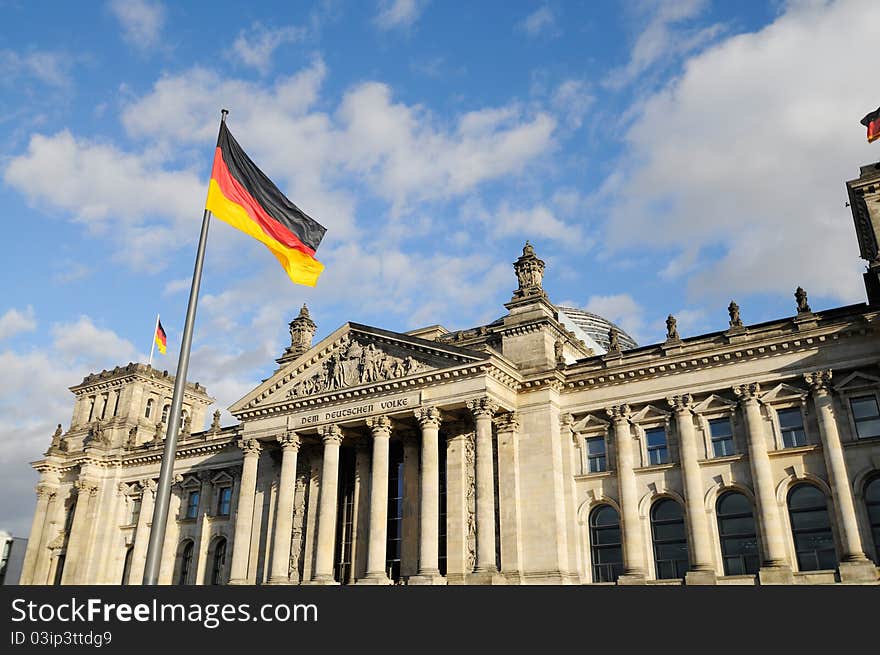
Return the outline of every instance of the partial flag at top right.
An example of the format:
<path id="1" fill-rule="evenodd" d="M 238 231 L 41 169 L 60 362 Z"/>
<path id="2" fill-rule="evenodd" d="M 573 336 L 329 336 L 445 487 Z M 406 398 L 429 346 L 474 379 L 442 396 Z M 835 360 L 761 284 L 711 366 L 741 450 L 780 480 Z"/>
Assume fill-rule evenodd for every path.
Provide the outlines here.
<path id="1" fill-rule="evenodd" d="M 878 109 L 866 115 L 860 122 L 863 125 L 867 127 L 867 141 L 870 143 L 880 138 L 880 106 Z"/>

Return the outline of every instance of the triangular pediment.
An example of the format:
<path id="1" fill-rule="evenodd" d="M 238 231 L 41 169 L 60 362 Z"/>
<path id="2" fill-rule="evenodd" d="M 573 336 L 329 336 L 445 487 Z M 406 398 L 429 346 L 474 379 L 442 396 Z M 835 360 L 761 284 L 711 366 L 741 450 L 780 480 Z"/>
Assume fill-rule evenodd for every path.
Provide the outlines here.
<path id="1" fill-rule="evenodd" d="M 283 402 L 296 401 L 315 396 L 411 378 L 429 371 L 455 367 L 489 358 L 489 353 L 476 352 L 411 336 L 353 323 L 347 323 L 306 352 L 285 365 L 272 376 L 229 408 L 231 412 Z"/>
<path id="2" fill-rule="evenodd" d="M 665 420 L 670 416 L 670 412 L 665 411 L 652 405 L 647 405 L 632 416 L 632 421 L 637 422 L 646 422 L 654 420 Z"/>
<path id="3" fill-rule="evenodd" d="M 767 403 L 797 400 L 803 400 L 807 395 L 808 391 L 783 383 L 781 383 L 761 395 L 760 398 L 762 402 Z"/>
<path id="4" fill-rule="evenodd" d="M 702 413 L 710 412 L 714 410 L 733 410 L 736 406 L 735 402 L 722 397 L 716 394 L 712 394 L 695 405 L 693 409 L 695 412 Z"/>
<path id="5" fill-rule="evenodd" d="M 846 376 L 838 383 L 834 384 L 834 388 L 839 391 L 850 389 L 855 389 L 875 387 L 880 385 L 880 378 L 874 376 L 860 371 L 854 371 Z"/>
<path id="6" fill-rule="evenodd" d="M 591 414 L 590 414 L 572 424 L 571 428 L 573 432 L 579 433 L 580 432 L 599 431 L 609 428 L 610 423 Z"/>

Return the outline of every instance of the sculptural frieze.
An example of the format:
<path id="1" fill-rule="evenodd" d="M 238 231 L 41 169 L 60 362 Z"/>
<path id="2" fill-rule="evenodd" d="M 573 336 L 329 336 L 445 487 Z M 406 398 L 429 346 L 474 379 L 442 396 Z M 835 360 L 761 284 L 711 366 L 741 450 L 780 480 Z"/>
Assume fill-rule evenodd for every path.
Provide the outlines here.
<path id="1" fill-rule="evenodd" d="M 399 378 L 424 370 L 427 366 L 415 360 L 410 354 L 404 357 L 397 357 L 381 350 L 372 343 L 363 343 L 345 336 L 336 350 L 331 356 L 321 363 L 313 374 L 295 384 L 285 395 L 289 398 L 302 397 L 348 387 Z"/>

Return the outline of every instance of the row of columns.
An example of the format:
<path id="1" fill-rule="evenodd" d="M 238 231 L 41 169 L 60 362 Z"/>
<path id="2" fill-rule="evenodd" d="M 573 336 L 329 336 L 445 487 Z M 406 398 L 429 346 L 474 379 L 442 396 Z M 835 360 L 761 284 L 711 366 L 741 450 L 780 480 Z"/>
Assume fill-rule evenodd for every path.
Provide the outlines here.
<path id="1" fill-rule="evenodd" d="M 429 406 L 413 410 L 421 431 L 419 491 L 419 549 L 417 574 L 409 579 L 410 584 L 441 584 L 445 582 L 439 571 L 439 523 L 440 501 L 439 433 L 442 417 L 438 407 Z M 497 576 L 495 532 L 495 503 L 492 422 L 499 405 L 484 396 L 467 404 L 475 419 L 476 471 L 476 557 L 474 576 Z M 388 492 L 390 453 L 391 419 L 385 415 L 366 418 L 372 441 L 372 452 L 366 576 L 357 582 L 364 584 L 391 584 L 386 572 Z M 335 584 L 333 573 L 335 548 L 340 449 L 343 435 L 340 426 L 330 424 L 319 428 L 323 451 L 318 508 L 315 564 L 311 582 L 315 584 Z M 289 559 L 297 457 L 301 442 L 299 435 L 292 431 L 277 437 L 282 456 L 269 580 L 269 584 L 287 584 L 289 580 Z M 244 456 L 230 572 L 230 584 L 247 584 L 257 467 L 261 446 L 255 439 L 243 439 L 238 442 Z M 505 430 L 514 433 L 518 425 L 512 415 L 505 415 Z"/>
<path id="2" fill-rule="evenodd" d="M 759 403 L 760 388 L 757 382 L 736 386 L 733 391 L 739 398 L 747 429 L 749 459 L 759 521 L 762 529 L 762 567 L 759 575 L 764 583 L 792 582 L 791 569 L 768 450 L 764 423 Z M 842 546 L 841 573 L 843 578 L 848 565 L 853 571 L 872 567 L 862 547 L 856 516 L 856 511 L 830 391 L 831 370 L 805 374 L 816 409 L 823 451 Z M 689 583 L 705 583 L 714 581 L 715 570 L 708 516 L 703 505 L 704 487 L 699 454 L 698 439 L 693 419 L 693 399 L 689 393 L 667 398 L 673 410 L 680 440 L 680 459 L 689 533 L 691 537 L 691 569 L 686 576 Z M 644 579 L 647 571 L 638 506 L 639 498 L 634 470 L 634 449 L 628 404 L 608 408 L 616 450 L 616 465 L 623 537 L 624 572 L 620 582 L 636 582 Z"/>

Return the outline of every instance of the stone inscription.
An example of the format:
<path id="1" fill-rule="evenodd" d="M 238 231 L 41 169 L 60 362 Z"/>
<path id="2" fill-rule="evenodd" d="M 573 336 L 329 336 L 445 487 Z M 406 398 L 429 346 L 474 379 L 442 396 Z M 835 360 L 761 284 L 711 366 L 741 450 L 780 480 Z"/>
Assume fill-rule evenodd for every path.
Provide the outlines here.
<path id="1" fill-rule="evenodd" d="M 389 413 L 416 408 L 421 404 L 421 393 L 407 395 L 367 401 L 357 404 L 331 408 L 322 411 L 293 415 L 289 421 L 290 428 L 295 429 L 336 421 L 343 421 L 372 415 Z"/>

